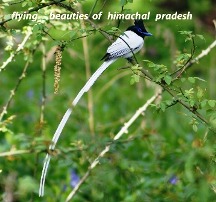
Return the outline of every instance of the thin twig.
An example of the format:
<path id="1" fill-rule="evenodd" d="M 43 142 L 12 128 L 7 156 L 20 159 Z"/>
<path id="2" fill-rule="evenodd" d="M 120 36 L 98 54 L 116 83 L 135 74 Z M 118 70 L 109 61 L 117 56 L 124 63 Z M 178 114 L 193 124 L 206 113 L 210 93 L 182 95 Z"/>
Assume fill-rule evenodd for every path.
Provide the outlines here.
<path id="1" fill-rule="evenodd" d="M 89 55 L 89 51 L 88 42 L 86 37 L 85 37 L 83 38 L 82 39 L 83 47 L 84 57 L 86 73 L 86 76 L 87 80 L 91 77 L 90 62 Z M 89 126 L 91 134 L 94 135 L 94 122 L 93 105 L 93 96 L 91 88 L 87 93 L 88 99 L 88 103 L 89 119 Z M 81 28 L 84 29 L 86 28 L 83 20 L 80 20 L 81 24 Z M 81 6 L 80 7 L 81 9 Z"/>
<path id="2" fill-rule="evenodd" d="M 11 93 L 6 104 L 4 106 L 2 111 L 0 115 L 0 122 L 1 122 L 5 114 L 7 114 L 8 107 L 9 107 L 11 102 L 17 91 L 22 81 L 25 78 L 27 71 L 28 68 L 30 63 L 29 59 L 26 63 L 20 76 L 18 79 L 18 80 L 15 86 L 11 91 Z M 31 53 L 33 56 L 35 52 L 40 44 L 39 42 L 31 52 Z"/>
<path id="3" fill-rule="evenodd" d="M 103 5 L 102 5 L 100 10 L 97 12 L 100 13 L 102 11 L 107 2 L 107 0 L 104 0 Z"/>
<path id="4" fill-rule="evenodd" d="M 161 85 L 165 91 L 166 91 L 178 102 L 188 110 L 194 114 L 195 116 L 196 114 L 196 117 L 208 126 L 209 124 L 207 120 L 203 117 L 201 116 L 203 115 L 199 114 L 200 113 L 189 106 L 180 99 L 178 99 L 174 93 L 168 88 L 164 85 L 161 84 Z"/>
<path id="5" fill-rule="evenodd" d="M 9 151 L 4 152 L 0 152 L 0 157 L 14 156 L 18 155 L 27 154 L 31 154 L 29 153 L 34 154 L 43 153 L 47 151 L 47 149 L 39 149 L 38 150 L 37 145 L 40 145 L 39 144 L 35 145 L 36 147 L 37 148 L 31 147 L 31 149 L 26 149 L 20 150 L 12 149 Z M 66 148 L 57 148 L 59 149 L 55 151 L 55 155 L 61 156 L 62 155 L 73 153 L 78 151 L 82 151 L 87 150 L 88 147 L 86 145 L 85 147 L 77 148 L 70 148 L 66 150 L 64 149 Z"/>
<path id="6" fill-rule="evenodd" d="M 118 133 L 117 133 L 113 139 L 112 144 L 114 143 L 125 134 L 129 132 L 128 131 L 129 128 L 139 116 L 144 114 L 144 113 L 147 109 L 151 103 L 152 103 L 159 97 L 161 93 L 161 88 L 157 93 L 148 100 L 147 101 L 143 106 L 139 108 L 136 112 L 131 118 L 128 122 L 127 121 Z M 89 176 L 92 170 L 98 165 L 100 161 L 104 156 L 110 149 L 111 143 L 109 143 L 105 148 L 97 157 L 91 164 L 88 169 L 84 176 L 81 179 L 78 184 L 74 188 L 68 196 L 66 200 L 66 202 L 70 201 L 74 196 L 77 192 L 81 186 L 86 180 Z"/>
<path id="7" fill-rule="evenodd" d="M 105 33 L 99 28 L 97 26 L 93 21 L 88 18 L 86 21 L 89 22 L 94 29 L 97 30 L 106 38 L 111 42 L 112 42 L 112 39 L 109 37 L 111 36 Z M 63 3 L 59 2 L 58 4 L 57 2 L 57 5 L 63 8 L 64 8 L 69 11 L 73 12 L 77 12 L 75 9 Z"/>
<path id="8" fill-rule="evenodd" d="M 98 0 L 95 0 L 94 4 L 89 14 L 89 18 L 91 18 L 92 15 L 96 6 L 98 2 Z"/>
<path id="9" fill-rule="evenodd" d="M 7 114 L 8 107 L 9 107 L 11 102 L 17 91 L 23 79 L 25 78 L 27 69 L 30 63 L 31 62 L 27 61 L 24 67 L 20 77 L 19 78 L 15 86 L 10 92 L 11 92 L 9 97 L 6 103 L 3 107 L 3 109 L 0 115 L 0 120 L 1 122 L 5 114 Z"/>
<path id="10" fill-rule="evenodd" d="M 43 124 L 44 122 L 44 114 L 46 99 L 46 52 L 45 47 L 46 46 L 42 45 L 43 46 L 42 51 L 43 56 L 42 61 L 42 93 L 41 91 L 42 95 L 42 100 L 40 116 L 40 123 Z"/>
<path id="11" fill-rule="evenodd" d="M 192 38 L 192 43 L 193 47 L 192 48 L 190 57 L 188 59 L 184 65 L 180 68 L 175 71 L 171 74 L 170 75 L 170 76 L 174 75 L 180 71 L 182 71 L 175 77 L 178 78 L 181 76 L 189 62 L 191 61 L 195 53 L 195 49 L 196 50 L 194 38 Z"/>
<path id="12" fill-rule="evenodd" d="M 126 71 L 123 72 L 118 74 L 117 74 L 111 79 L 107 82 L 106 83 L 104 86 L 102 86 L 95 96 L 95 100 L 100 100 L 101 95 L 109 88 L 118 80 L 121 78 L 125 77 L 127 75 L 131 74 L 130 72 Z"/>
<path id="13" fill-rule="evenodd" d="M 200 59 L 209 54 L 209 53 L 216 45 L 216 40 L 214 41 L 204 50 L 202 50 L 202 51 L 197 57 L 192 60 L 189 61 L 184 67 L 181 72 L 177 77 L 173 79 L 173 81 L 178 79 L 182 74 L 184 72 L 189 68 L 195 63 L 197 63 Z"/>
<path id="14" fill-rule="evenodd" d="M 187 64 L 186 68 L 184 69 L 191 67 L 194 63 L 198 62 L 201 58 L 209 54 L 209 53 L 216 45 L 216 40 L 214 41 L 209 45 L 207 49 L 203 50 L 197 57 Z"/>
<path id="15" fill-rule="evenodd" d="M 17 155 L 31 153 L 31 150 L 13 150 L 6 152 L 2 152 L 0 153 L 0 157 L 12 156 Z"/>
<path id="16" fill-rule="evenodd" d="M 117 24 L 117 28 L 119 28 L 120 27 L 121 19 L 119 19 Z M 119 13 L 123 13 L 124 9 L 124 6 L 121 7 L 121 12 Z"/>
<path id="17" fill-rule="evenodd" d="M 186 70 L 187 66 L 192 59 L 195 53 L 196 48 L 195 45 L 194 38 L 192 38 L 192 42 L 193 46 L 191 53 L 191 56 L 189 58 L 186 62 L 184 66 L 182 67 L 180 71 L 176 77 L 176 78 L 180 78 L 183 72 Z"/>
<path id="18" fill-rule="evenodd" d="M 43 29 L 41 30 L 46 34 L 54 41 L 56 40 L 48 33 L 48 32 Z"/>
<path id="19" fill-rule="evenodd" d="M 87 37 L 91 35 L 92 34 L 94 33 L 92 32 L 87 33 L 89 34 L 84 35 L 74 38 L 70 39 L 67 43 L 73 42 L 73 41 Z M 92 31 L 92 30 L 91 29 L 91 31 Z"/>
<path id="20" fill-rule="evenodd" d="M 11 52 L 10 57 L 4 62 L 3 63 L 1 67 L 0 65 L 0 73 L 11 61 L 12 63 L 13 58 L 23 49 L 27 41 L 30 37 L 32 34 L 32 30 L 29 26 L 26 34 L 26 35 L 23 40 L 21 44 L 19 44 L 15 52 Z"/>

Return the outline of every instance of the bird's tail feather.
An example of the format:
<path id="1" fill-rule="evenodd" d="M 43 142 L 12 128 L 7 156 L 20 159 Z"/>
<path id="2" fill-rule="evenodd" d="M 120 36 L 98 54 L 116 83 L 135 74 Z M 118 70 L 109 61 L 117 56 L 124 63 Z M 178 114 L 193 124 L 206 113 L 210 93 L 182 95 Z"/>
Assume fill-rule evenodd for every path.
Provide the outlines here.
<path id="1" fill-rule="evenodd" d="M 72 107 L 76 106 L 76 105 L 79 101 L 85 92 L 87 92 L 98 78 L 112 63 L 116 61 L 116 59 L 112 59 L 114 60 L 106 61 L 104 62 L 89 79 L 84 86 L 80 91 L 75 98 L 72 103 Z M 52 142 L 49 147 L 50 150 L 54 150 L 54 149 L 59 138 L 64 127 L 72 112 L 72 108 L 69 108 L 64 115 L 53 137 Z M 51 156 L 49 155 L 51 154 L 47 154 L 45 158 L 42 172 L 40 181 L 39 196 L 43 196 L 44 194 L 44 188 L 45 180 Z"/>
<path id="2" fill-rule="evenodd" d="M 80 91 L 77 95 L 72 104 L 74 106 L 76 105 L 84 93 L 88 91 L 97 79 L 108 67 L 110 65 L 114 62 L 116 61 L 116 59 L 112 59 L 114 60 L 106 61 L 96 70 L 96 71 L 90 78 L 85 85 Z"/>

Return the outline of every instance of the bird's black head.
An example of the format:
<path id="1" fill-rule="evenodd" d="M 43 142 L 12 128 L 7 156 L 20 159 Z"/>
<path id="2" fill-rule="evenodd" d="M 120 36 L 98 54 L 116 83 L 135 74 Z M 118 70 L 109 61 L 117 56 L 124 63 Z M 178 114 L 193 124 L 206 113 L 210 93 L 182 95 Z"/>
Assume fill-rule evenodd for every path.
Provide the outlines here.
<path id="1" fill-rule="evenodd" d="M 146 36 L 152 36 L 152 34 L 148 32 L 147 31 L 144 25 L 143 20 L 135 20 L 134 24 L 135 24 L 134 26 L 130 26 L 127 30 L 130 30 L 134 32 L 138 35 L 142 37 L 143 38 Z"/>

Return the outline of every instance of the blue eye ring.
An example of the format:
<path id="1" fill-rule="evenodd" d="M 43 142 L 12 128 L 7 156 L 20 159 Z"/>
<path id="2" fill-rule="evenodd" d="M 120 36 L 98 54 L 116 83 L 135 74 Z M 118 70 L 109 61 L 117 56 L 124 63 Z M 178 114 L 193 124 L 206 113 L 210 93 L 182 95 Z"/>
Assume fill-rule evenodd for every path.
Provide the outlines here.
<path id="1" fill-rule="evenodd" d="M 141 28 L 137 28 L 137 31 L 145 36 L 152 36 L 152 34 L 148 32 L 143 32 Z"/>

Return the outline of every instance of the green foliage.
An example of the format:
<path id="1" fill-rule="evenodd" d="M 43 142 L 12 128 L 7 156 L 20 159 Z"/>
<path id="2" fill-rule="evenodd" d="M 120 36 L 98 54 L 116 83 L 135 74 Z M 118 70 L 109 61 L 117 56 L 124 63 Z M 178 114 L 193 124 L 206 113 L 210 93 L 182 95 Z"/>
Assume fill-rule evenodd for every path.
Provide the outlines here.
<path id="1" fill-rule="evenodd" d="M 140 70 L 143 68 L 138 66 L 140 65 L 137 64 L 131 67 L 132 72 L 133 70 L 133 75 L 131 77 L 130 84 L 132 85 L 139 82 L 140 81 L 140 77 L 141 73 Z"/>

